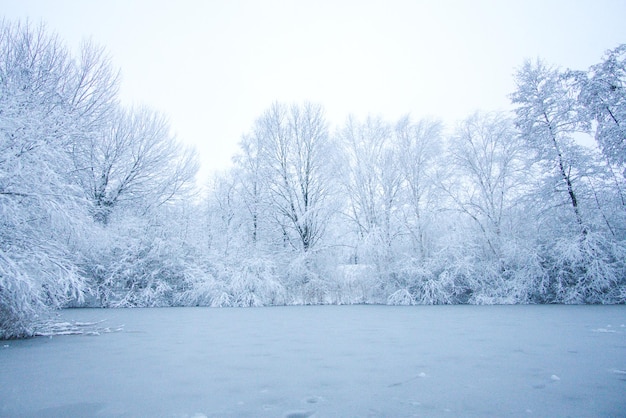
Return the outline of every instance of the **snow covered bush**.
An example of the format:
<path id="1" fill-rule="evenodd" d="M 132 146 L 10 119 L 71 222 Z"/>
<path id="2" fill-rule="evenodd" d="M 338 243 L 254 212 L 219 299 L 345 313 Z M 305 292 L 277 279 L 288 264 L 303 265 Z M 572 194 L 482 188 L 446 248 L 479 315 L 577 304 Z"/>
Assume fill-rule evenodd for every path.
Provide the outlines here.
<path id="1" fill-rule="evenodd" d="M 287 303 L 297 305 L 320 304 L 326 304 L 331 303 L 332 297 L 332 285 L 329 277 L 322 272 L 318 257 L 314 254 L 310 252 L 299 252 L 293 254 L 291 259 L 285 269 L 285 287 L 288 292 L 290 297 Z"/>
<path id="2" fill-rule="evenodd" d="M 163 225 L 157 215 L 150 221 L 127 216 L 121 219 L 115 219 L 108 225 L 94 224 L 99 234 L 99 240 L 89 252 L 84 264 L 84 270 L 90 278 L 90 284 L 95 294 L 98 305 L 106 307 L 135 307 L 170 306 L 179 303 L 179 295 L 190 287 L 190 283 L 195 281 L 196 277 L 202 274 L 196 260 L 194 250 L 186 242 L 170 232 L 169 226 Z"/>
<path id="3" fill-rule="evenodd" d="M 204 267 L 199 266 L 198 273 L 186 279 L 184 290 L 177 295 L 175 301 L 175 305 L 190 306 L 235 307 L 253 307 L 285 304 L 286 292 L 277 274 L 276 268 L 272 260 L 261 256 L 247 258 L 219 260 L 207 260 Z"/>
<path id="4" fill-rule="evenodd" d="M 413 259 L 407 259 L 397 265 L 397 270 L 393 277 L 396 277 L 395 283 L 391 283 L 390 294 L 387 300 L 387 304 L 394 305 L 406 305 L 423 304 L 427 305 L 455 303 L 455 277 L 450 271 L 440 268 L 432 261 L 426 263 Z"/>
<path id="5" fill-rule="evenodd" d="M 44 198 L 25 196 L 17 198 L 0 194 L 0 338 L 24 337 L 32 335 L 34 321 L 49 309 L 63 307 L 68 300 L 81 300 L 86 289 L 86 284 L 82 273 L 77 266 L 81 258 L 78 249 L 83 244 L 82 227 L 81 222 L 89 222 L 86 213 L 69 201 L 52 202 Z"/>
<path id="6" fill-rule="evenodd" d="M 588 232 L 586 235 L 560 238 L 548 250 L 547 264 L 549 277 L 549 286 L 546 290 L 546 302 L 569 303 L 623 303 L 620 295 L 620 291 L 626 283 L 626 243 L 613 241 L 598 233 Z"/>
<path id="7" fill-rule="evenodd" d="M 281 305 L 285 303 L 285 292 L 282 284 L 277 275 L 277 270 L 274 264 L 270 259 L 263 257 L 251 257 L 239 260 L 235 262 L 231 261 L 231 265 L 224 273 L 224 279 L 231 301 L 231 306 L 247 307 L 271 305 Z"/>
<path id="8" fill-rule="evenodd" d="M 176 276 L 179 272 L 172 272 L 172 263 L 164 252 L 163 243 L 158 242 L 143 242 L 139 240 L 133 242 L 123 242 L 113 248 L 107 249 L 110 253 L 102 255 L 103 261 L 106 257 L 105 264 L 99 268 L 100 275 L 96 277 L 100 304 L 105 307 L 131 307 L 164 306 L 170 305 L 173 300 L 173 292 L 174 280 L 181 277 L 171 277 L 172 273 Z"/>
<path id="9" fill-rule="evenodd" d="M 223 281 L 216 280 L 209 272 L 192 277 L 186 284 L 183 290 L 179 293 L 175 295 L 175 305 L 180 306 L 199 306 L 222 307 L 228 307 L 233 306 L 232 297 Z"/>
<path id="10" fill-rule="evenodd" d="M 83 278 L 79 275 L 69 257 L 61 252 L 56 254 L 51 251 L 49 253 L 24 251 L 19 254 L 7 254 L 0 250 L 0 339 L 28 337 L 33 335 L 35 331 L 35 322 L 51 308 L 61 308 L 67 300 L 71 298 L 81 299 L 85 289 Z"/>
<path id="11" fill-rule="evenodd" d="M 416 305 L 417 303 L 414 296 L 410 293 L 408 289 L 402 288 L 397 290 L 390 295 L 387 300 L 387 305 L 398 305 L 403 306 Z"/>
<path id="12" fill-rule="evenodd" d="M 332 302 L 338 304 L 381 303 L 380 290 L 380 283 L 376 274 L 376 269 L 374 265 L 368 264 L 345 264 L 337 266 L 332 285 Z"/>
<path id="13" fill-rule="evenodd" d="M 541 264 L 541 260 L 531 242 L 526 242 L 512 237 L 498 246 L 498 257 L 485 258 L 475 257 L 469 260 L 465 259 L 466 267 L 465 284 L 468 297 L 466 302 L 472 304 L 508 304 L 533 303 L 545 279 L 545 272 Z"/>

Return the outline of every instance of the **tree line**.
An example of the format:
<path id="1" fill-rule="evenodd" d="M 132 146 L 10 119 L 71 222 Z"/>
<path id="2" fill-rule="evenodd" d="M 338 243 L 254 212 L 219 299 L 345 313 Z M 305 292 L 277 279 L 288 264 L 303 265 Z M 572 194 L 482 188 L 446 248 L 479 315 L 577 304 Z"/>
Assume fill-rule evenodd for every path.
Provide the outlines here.
<path id="1" fill-rule="evenodd" d="M 198 161 L 170 132 L 166 118 L 149 107 L 123 107 L 118 100 L 119 77 L 104 49 L 85 42 L 76 57 L 44 26 L 5 22 L 0 27 L 0 322 L 0 338 L 32 336 L 48 309 L 69 306 L 256 306 L 281 304 L 618 303 L 626 302 L 626 92 L 626 44 L 606 52 L 599 63 L 583 71 L 563 70 L 538 60 L 525 62 L 515 74 L 516 88 L 510 97 L 515 109 L 511 114 L 477 112 L 451 128 L 438 120 L 403 117 L 392 122 L 381 117 L 348 117 L 343 125 L 331 129 L 321 105 L 272 103 L 243 136 L 231 170 L 211 178 L 209 190 L 198 195 L 193 188 Z"/>

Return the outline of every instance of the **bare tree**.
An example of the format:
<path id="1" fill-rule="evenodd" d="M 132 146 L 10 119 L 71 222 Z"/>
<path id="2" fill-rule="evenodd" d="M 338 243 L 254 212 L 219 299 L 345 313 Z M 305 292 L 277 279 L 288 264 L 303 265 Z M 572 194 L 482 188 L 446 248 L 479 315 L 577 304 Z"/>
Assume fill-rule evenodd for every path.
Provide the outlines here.
<path id="1" fill-rule="evenodd" d="M 249 221 L 250 241 L 253 247 L 257 246 L 264 216 L 263 210 L 268 208 L 269 202 L 268 203 L 267 183 L 264 179 L 264 170 L 262 158 L 264 153 L 263 132 L 255 132 L 254 134 L 248 135 L 244 135 L 240 143 L 241 154 L 235 157 L 235 163 L 237 168 L 235 174 L 241 186 L 240 192 L 243 203 L 249 216 Z"/>
<path id="2" fill-rule="evenodd" d="M 584 129 L 584 122 L 580 117 L 581 106 L 577 100 L 575 92 L 570 86 L 571 81 L 557 70 L 546 65 L 540 61 L 533 63 L 527 60 L 516 75 L 517 90 L 511 95 L 513 103 L 517 104 L 516 115 L 516 124 L 520 128 L 522 136 L 537 152 L 539 158 L 552 166 L 556 171 L 565 188 L 575 221 L 583 235 L 588 231 L 584 223 L 574 181 L 576 171 L 575 156 L 577 148 L 572 139 L 572 135 Z"/>
<path id="3" fill-rule="evenodd" d="M 358 233 L 358 240 L 377 240 L 376 247 L 385 254 L 381 256 L 387 260 L 392 242 L 399 232 L 395 223 L 403 181 L 399 163 L 399 151 L 395 142 L 391 126 L 379 118 L 368 117 L 363 123 L 350 116 L 338 135 L 343 147 L 344 161 L 342 179 L 344 192 L 349 203 L 347 214 L 354 224 Z"/>
<path id="4" fill-rule="evenodd" d="M 192 184 L 197 168 L 197 163 L 191 150 L 185 148 L 169 133 L 169 126 L 165 117 L 144 107 L 125 111 L 120 111 L 109 122 L 105 129 L 96 136 L 91 137 L 82 160 L 86 164 L 84 168 L 87 175 L 82 177 L 82 184 L 94 206 L 94 219 L 106 224 L 113 209 L 121 204 L 132 205 L 143 210 L 160 205 L 172 199 Z"/>
<path id="5" fill-rule="evenodd" d="M 306 252 L 314 248 L 322 237 L 330 214 L 328 206 L 332 183 L 330 142 L 327 125 L 322 107 L 309 103 L 289 107 L 275 102 L 256 123 L 255 133 L 262 142 L 261 155 L 266 184 L 269 192 L 275 219 L 283 230 L 285 238 L 295 247 Z"/>
<path id="6" fill-rule="evenodd" d="M 429 243 L 433 237 L 428 236 L 427 231 L 433 223 L 438 201 L 436 183 L 433 179 L 438 159 L 442 153 L 441 138 L 442 125 L 440 121 L 422 120 L 412 123 L 408 116 L 401 119 L 396 125 L 395 134 L 397 138 L 399 150 L 399 161 L 405 182 L 404 186 L 408 208 L 404 216 L 406 226 L 414 244 L 414 249 L 422 260 L 429 255 Z"/>
<path id="7" fill-rule="evenodd" d="M 103 47 L 98 46 L 90 41 L 86 41 L 81 44 L 79 59 L 72 60 L 68 81 L 63 87 L 64 93 L 67 97 L 74 120 L 82 122 L 80 128 L 82 136 L 92 134 L 107 123 L 113 117 L 118 105 L 117 98 L 119 87 L 119 72 L 113 69 L 110 58 Z"/>
<path id="8" fill-rule="evenodd" d="M 511 120 L 500 114 L 480 114 L 476 113 L 460 124 L 451 140 L 450 153 L 455 175 L 446 181 L 446 190 L 460 211 L 469 217 L 479 228 L 490 250 L 492 256 L 498 257 L 501 255 L 499 250 L 504 219 L 512 215 L 512 211 L 520 200 L 526 179 L 524 173 L 528 172 L 526 163 L 525 148 L 518 137 Z"/>
<path id="9" fill-rule="evenodd" d="M 207 219 L 210 223 L 209 231 L 212 237 L 211 241 L 214 251 L 225 257 L 229 257 L 234 250 L 246 250 L 243 248 L 234 248 L 241 245 L 241 242 L 236 240 L 240 226 L 238 220 L 241 216 L 241 207 L 238 205 L 236 189 L 238 185 L 234 177 L 227 175 L 221 175 L 212 180 L 207 203 Z"/>

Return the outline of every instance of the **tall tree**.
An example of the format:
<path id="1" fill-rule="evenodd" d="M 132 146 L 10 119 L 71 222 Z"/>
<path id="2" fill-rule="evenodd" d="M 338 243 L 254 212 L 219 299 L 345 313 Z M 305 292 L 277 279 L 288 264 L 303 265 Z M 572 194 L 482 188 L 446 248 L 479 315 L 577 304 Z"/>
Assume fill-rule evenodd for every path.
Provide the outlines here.
<path id="1" fill-rule="evenodd" d="M 62 305 L 68 297 L 80 297 L 85 284 L 76 267 L 77 257 L 73 247 L 84 226 L 85 205 L 72 181 L 71 160 L 67 152 L 72 143 L 73 119 L 70 99 L 65 86 L 74 83 L 71 61 L 67 51 L 56 36 L 49 34 L 44 26 L 2 22 L 0 30 L 0 338 L 30 335 L 33 331 L 33 319 L 46 307 Z"/>
<path id="2" fill-rule="evenodd" d="M 234 173 L 238 180 L 241 186 L 240 194 L 244 205 L 249 216 L 248 228 L 249 230 L 249 239 L 253 247 L 256 247 L 260 237 L 260 232 L 262 228 L 262 223 L 265 217 L 263 212 L 268 206 L 268 201 L 267 184 L 264 171 L 265 168 L 262 160 L 264 152 L 263 147 L 264 145 L 262 132 L 255 132 L 249 135 L 244 135 L 240 143 L 241 153 L 234 158 L 237 169 Z M 259 129 L 260 125 L 255 127 Z"/>
<path id="3" fill-rule="evenodd" d="M 381 118 L 369 117 L 362 121 L 350 116 L 338 133 L 338 139 L 341 143 L 344 163 L 342 167 L 342 186 L 345 197 L 344 209 L 355 235 L 355 250 L 354 261 L 360 263 L 372 263 L 376 265 L 380 277 L 388 277 L 393 257 L 393 246 L 402 232 L 399 220 L 400 199 L 404 178 L 399 162 L 400 152 L 392 126 Z"/>
<path id="4" fill-rule="evenodd" d="M 332 171 L 332 155 L 327 125 L 322 107 L 310 103 L 288 106 L 275 102 L 256 123 L 255 133 L 263 143 L 260 151 L 275 218 L 285 233 L 285 237 L 294 247 L 306 252 L 314 248 L 323 236 L 330 212 L 328 205 L 330 200 Z"/>
<path id="5" fill-rule="evenodd" d="M 528 172 L 528 166 L 525 160 L 526 150 L 518 137 L 511 120 L 500 114 L 481 114 L 477 113 L 462 122 L 451 139 L 450 149 L 451 161 L 455 168 L 455 176 L 447 181 L 448 185 L 447 190 L 461 212 L 469 217 L 478 228 L 489 249 L 489 257 L 501 257 L 500 246 L 505 219 L 511 219 L 512 211 L 520 200 L 526 180 L 524 174 Z"/>
<path id="6" fill-rule="evenodd" d="M 581 109 L 570 79 L 557 69 L 550 67 L 539 60 L 535 62 L 526 61 L 516 74 L 517 89 L 511 96 L 513 103 L 517 104 L 515 121 L 521 132 L 523 138 L 536 150 L 538 157 L 554 169 L 565 189 L 575 222 L 583 234 L 587 232 L 575 186 L 574 179 L 577 172 L 576 157 L 578 151 L 572 137 L 576 133 L 586 129 L 580 117 Z"/>
<path id="7" fill-rule="evenodd" d="M 434 177 L 437 161 L 442 151 L 441 122 L 432 120 L 422 120 L 412 123 L 408 116 L 401 119 L 396 125 L 395 134 L 397 138 L 399 149 L 399 162 L 404 180 L 408 208 L 404 216 L 407 229 L 412 239 L 414 250 L 421 259 L 430 255 L 430 241 L 434 238 L 428 234 L 428 229 L 434 222 L 433 216 L 437 208 L 437 191 L 435 185 Z"/>

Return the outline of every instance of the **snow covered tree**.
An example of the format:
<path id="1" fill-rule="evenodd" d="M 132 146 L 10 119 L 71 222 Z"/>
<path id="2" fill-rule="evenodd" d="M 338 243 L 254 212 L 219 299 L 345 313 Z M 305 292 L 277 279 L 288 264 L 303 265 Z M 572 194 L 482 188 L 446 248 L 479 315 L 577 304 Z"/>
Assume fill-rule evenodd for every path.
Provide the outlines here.
<path id="1" fill-rule="evenodd" d="M 332 187 L 332 150 L 323 108 L 310 103 L 288 106 L 275 102 L 256 123 L 254 133 L 262 143 L 260 150 L 266 184 L 268 188 L 274 218 L 284 233 L 285 239 L 296 249 L 306 252 L 313 249 L 323 236 L 328 219 L 331 214 L 329 206 Z"/>
<path id="2" fill-rule="evenodd" d="M 267 216 L 269 201 L 268 185 L 266 180 L 265 171 L 265 165 L 263 164 L 264 144 L 262 132 L 256 132 L 250 135 L 244 135 L 240 143 L 240 147 L 241 153 L 235 157 L 236 170 L 233 173 L 240 185 L 239 193 L 248 216 L 247 227 L 249 234 L 249 241 L 255 250 L 259 240 L 267 237 L 262 237 L 261 234 L 264 226 L 267 225 Z M 256 126 L 257 130 L 261 126 Z"/>
<path id="3" fill-rule="evenodd" d="M 1 22 L 0 28 L 0 338 L 27 336 L 34 332 L 33 322 L 46 307 L 61 307 L 68 298 L 80 298 L 84 289 L 84 282 L 76 266 L 79 260 L 75 245 L 81 238 L 85 222 L 85 204 L 73 183 L 70 158 L 67 151 L 72 145 L 74 124 L 71 103 L 66 87 L 74 82 L 71 61 L 67 51 L 56 37 L 48 33 L 43 25 L 37 27 L 27 24 Z"/>
<path id="4" fill-rule="evenodd" d="M 114 70 L 105 49 L 89 41 L 81 43 L 79 57 L 72 60 L 68 82 L 64 87 L 64 94 L 68 98 L 72 119 L 76 126 L 74 133 L 76 137 L 73 146 L 79 148 L 86 137 L 90 137 L 98 133 L 114 115 L 119 105 L 117 99 L 119 87 L 119 72 Z"/>
<path id="5" fill-rule="evenodd" d="M 616 48 L 607 52 L 604 57 L 602 62 L 591 67 L 580 81 L 580 92 L 579 99 L 588 110 L 593 120 L 597 123 L 595 137 L 603 153 L 610 162 L 624 168 L 626 164 L 626 44 L 622 44 Z"/>
<path id="6" fill-rule="evenodd" d="M 581 108 L 570 80 L 557 69 L 549 67 L 540 60 L 534 63 L 526 61 L 516 75 L 517 90 L 511 95 L 513 103 L 518 105 L 516 109 L 516 124 L 519 128 L 522 136 L 537 153 L 539 159 L 548 164 L 557 174 L 559 183 L 563 185 L 571 208 L 573 217 L 580 231 L 585 235 L 587 231 L 576 190 L 574 179 L 579 170 L 577 158 L 579 147 L 573 142 L 573 135 L 586 129 L 580 116 Z M 555 190 L 561 189 L 555 184 Z"/>
<path id="7" fill-rule="evenodd" d="M 518 105 L 516 122 L 523 137 L 536 152 L 539 160 L 555 173 L 558 181 L 536 190 L 536 202 L 546 209 L 539 220 L 551 231 L 549 240 L 545 235 L 537 235 L 539 252 L 543 258 L 542 264 L 546 275 L 538 292 L 538 301 L 577 303 L 591 302 L 595 303 L 623 300 L 624 283 L 623 242 L 616 241 L 615 231 L 623 224 L 623 217 L 610 218 L 605 203 L 611 200 L 606 198 L 607 184 L 602 178 L 605 171 L 590 150 L 576 144 L 572 137 L 590 129 L 589 113 L 598 115 L 598 107 L 589 106 L 587 88 L 580 75 L 572 72 L 563 73 L 540 62 L 533 64 L 527 61 L 517 75 L 517 90 L 512 96 L 513 102 Z M 604 128 L 600 125 L 617 126 L 610 116 L 605 105 L 600 105 L 605 115 L 597 124 L 601 133 Z M 559 218 L 559 201 L 568 205 L 570 215 Z M 610 108 L 620 102 L 614 98 L 608 109 L 615 115 L 619 106 Z M 568 199 L 558 199 L 552 203 L 551 198 L 558 198 L 563 191 Z M 605 155 L 611 160 L 611 152 L 604 151 Z M 606 234 L 602 224 L 606 225 L 610 235 Z M 550 180 L 551 176 L 545 176 L 545 180 Z"/>
<path id="8" fill-rule="evenodd" d="M 392 125 L 381 118 L 368 117 L 362 122 L 350 116 L 337 133 L 337 141 L 341 145 L 343 164 L 341 170 L 341 184 L 344 198 L 343 211 L 348 233 L 344 233 L 343 244 L 353 248 L 349 263 L 363 266 L 344 266 L 343 271 L 360 271 L 364 273 L 360 286 L 367 286 L 372 301 L 385 302 L 388 295 L 392 293 L 391 303 L 404 303 L 405 298 L 397 298 L 392 295 L 401 294 L 405 296 L 407 284 L 412 279 L 398 271 L 406 256 L 411 258 L 411 241 L 417 250 L 423 249 L 424 227 L 423 219 L 412 218 L 417 213 L 423 215 L 426 192 L 426 180 L 420 176 L 427 172 L 426 153 L 418 153 L 423 139 L 413 125 L 409 125 L 408 118 L 400 122 L 395 130 Z M 406 186 L 412 181 L 414 195 Z M 412 161 L 413 157 L 425 159 Z M 411 208 L 413 202 L 419 206 Z M 408 234 L 412 238 L 406 243 Z M 424 199 L 411 201 L 411 198 Z"/>
<path id="9" fill-rule="evenodd" d="M 463 256 L 471 262 L 470 274 L 465 275 L 463 284 L 470 293 L 470 303 L 527 302 L 532 298 L 536 281 L 542 274 L 541 267 L 537 262 L 533 232 L 535 209 L 526 206 L 532 176 L 536 171 L 532 164 L 532 154 L 516 130 L 512 120 L 500 113 L 476 113 L 460 123 L 449 141 L 449 161 L 452 169 L 448 178 L 442 181 L 442 186 L 453 203 L 452 207 L 460 213 L 459 224 L 454 230 L 452 240 L 463 243 Z M 453 254 L 453 259 L 465 262 L 458 254 Z"/>
<path id="10" fill-rule="evenodd" d="M 487 245 L 490 256 L 500 257 L 500 242 L 506 221 L 511 219 L 512 211 L 518 204 L 527 180 L 524 174 L 528 172 L 529 166 L 525 160 L 526 150 L 518 137 L 511 120 L 499 114 L 475 114 L 460 124 L 451 140 L 450 149 L 451 161 L 455 168 L 455 175 L 446 182 L 450 185 L 446 188 L 460 211 L 471 219 L 479 229 Z"/>
<path id="11" fill-rule="evenodd" d="M 86 137 L 85 144 L 75 150 L 75 161 L 78 169 L 84 173 L 79 177 L 86 194 L 93 204 L 94 218 L 104 224 L 108 223 L 112 211 L 119 206 L 133 207 L 141 212 L 164 203 L 180 194 L 192 184 L 197 170 L 197 162 L 191 150 L 185 148 L 169 133 L 169 124 L 164 116 L 145 107 L 126 110 L 119 110 L 107 122 L 106 126 L 95 134 Z"/>
<path id="12" fill-rule="evenodd" d="M 243 208 L 240 204 L 237 189 L 239 185 L 236 178 L 229 173 L 217 176 L 211 181 L 207 205 L 207 214 L 210 224 L 209 228 L 211 235 L 211 241 L 212 249 L 214 253 L 224 257 L 231 256 L 233 252 L 237 255 L 247 252 L 249 248 L 243 237 L 242 227 Z"/>
<path id="13" fill-rule="evenodd" d="M 623 228 L 626 211 L 626 195 L 624 191 L 626 170 L 626 43 L 606 52 L 601 62 L 590 67 L 589 71 L 569 71 L 567 75 L 575 81 L 579 101 L 585 109 L 585 118 L 592 123 L 592 127 L 595 132 L 595 138 L 604 158 L 605 170 L 598 170 L 594 178 L 588 178 L 598 209 L 601 213 L 606 225 L 611 229 L 613 235 Z"/>
<path id="14" fill-rule="evenodd" d="M 342 168 L 342 185 L 347 205 L 344 210 L 356 233 L 357 247 L 362 247 L 368 253 L 375 252 L 374 258 L 386 263 L 390 261 L 392 244 L 400 232 L 397 220 L 400 193 L 403 180 L 400 168 L 398 151 L 391 126 L 380 118 L 368 117 L 363 123 L 352 117 L 349 117 L 344 126 L 338 133 L 338 140 L 342 147 L 342 157 L 345 162 Z M 360 258 L 357 250 L 355 258 Z"/>
<path id="15" fill-rule="evenodd" d="M 171 138 L 165 118 L 145 109 L 122 111 L 117 103 L 117 78 L 104 51 L 87 42 L 82 45 L 78 58 L 73 58 L 55 35 L 49 34 L 44 26 L 3 22 L 0 28 L 0 225 L 0 337 L 26 336 L 33 333 L 34 320 L 49 307 L 59 307 L 71 300 L 80 302 L 97 266 L 103 263 L 97 257 L 108 253 L 108 248 L 97 253 L 88 242 L 89 236 L 97 231 L 92 217 L 106 224 L 112 209 L 124 204 L 136 214 L 161 205 L 183 190 L 193 179 L 195 164 L 193 157 Z"/>
<path id="16" fill-rule="evenodd" d="M 442 141 L 442 122 L 431 120 L 422 120 L 412 123 L 408 116 L 403 118 L 396 124 L 395 133 L 398 143 L 399 151 L 398 155 L 404 181 L 405 199 L 406 204 L 403 217 L 405 221 L 406 228 L 413 242 L 413 251 L 422 260 L 431 255 L 434 236 L 433 228 L 435 223 L 435 214 L 437 210 L 438 192 L 434 178 L 438 159 L 443 150 Z"/>

